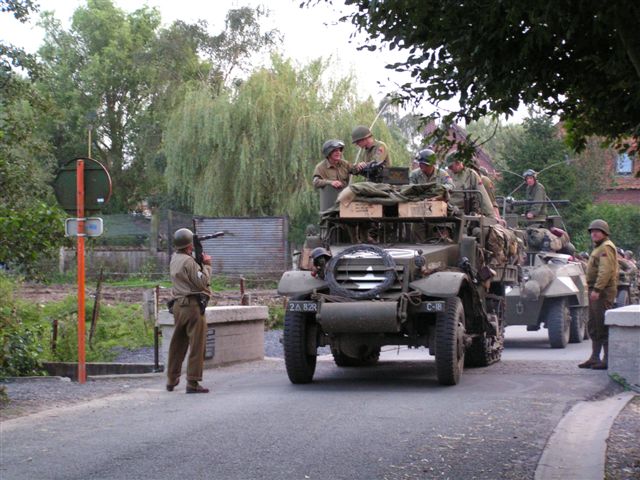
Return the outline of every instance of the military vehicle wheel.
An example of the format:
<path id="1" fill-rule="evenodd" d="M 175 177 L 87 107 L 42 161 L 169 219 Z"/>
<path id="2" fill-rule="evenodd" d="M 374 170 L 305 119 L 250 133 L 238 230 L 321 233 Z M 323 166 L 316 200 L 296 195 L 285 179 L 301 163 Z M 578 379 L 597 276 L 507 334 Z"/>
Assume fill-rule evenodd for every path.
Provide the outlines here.
<path id="1" fill-rule="evenodd" d="M 435 352 L 437 377 L 440 384 L 445 385 L 456 385 L 459 381 L 463 370 L 465 354 L 464 336 L 465 332 L 465 322 L 464 309 L 461 300 L 457 297 L 446 299 L 445 310 L 437 314 L 436 325 Z"/>
<path id="2" fill-rule="evenodd" d="M 629 291 L 626 289 L 620 289 L 617 293 L 616 299 L 614 303 L 613 308 L 617 308 L 625 306 L 630 304 L 630 300 Z"/>
<path id="3" fill-rule="evenodd" d="M 339 367 L 351 367 L 370 366 L 375 364 L 378 362 L 380 354 L 380 347 L 375 348 L 369 352 L 366 356 L 359 358 L 349 356 L 332 347 L 331 352 L 333 356 L 335 364 Z"/>
<path id="4" fill-rule="evenodd" d="M 285 313 L 284 324 L 283 340 L 285 364 L 288 377 L 293 384 L 307 383 L 311 382 L 316 369 L 317 351 L 309 347 L 315 344 L 315 338 L 310 338 L 315 329 L 309 328 L 315 320 L 315 315 L 301 312 L 292 312 L 288 311 Z"/>
<path id="5" fill-rule="evenodd" d="M 571 318 L 569 343 L 581 343 L 585 337 L 585 331 L 587 328 L 586 326 L 588 318 L 588 307 L 577 307 L 575 308 L 571 308 L 570 316 Z"/>
<path id="6" fill-rule="evenodd" d="M 546 322 L 548 331 L 550 346 L 553 348 L 565 348 L 569 341 L 570 335 L 571 320 L 569 315 L 568 302 L 566 298 L 554 298 L 548 300 L 549 304 L 546 310 Z"/>

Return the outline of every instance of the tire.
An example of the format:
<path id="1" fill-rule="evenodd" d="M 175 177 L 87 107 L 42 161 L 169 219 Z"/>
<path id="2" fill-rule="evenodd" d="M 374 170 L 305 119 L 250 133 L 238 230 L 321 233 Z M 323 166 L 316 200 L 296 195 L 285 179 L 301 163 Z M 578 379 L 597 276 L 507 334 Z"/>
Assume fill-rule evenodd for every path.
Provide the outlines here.
<path id="1" fill-rule="evenodd" d="M 344 354 L 338 350 L 332 347 L 331 352 L 333 356 L 335 364 L 339 367 L 353 367 L 370 366 L 374 365 L 379 361 L 380 353 L 380 347 L 375 348 L 367 355 L 365 357 L 359 358 L 352 357 Z"/>
<path id="2" fill-rule="evenodd" d="M 578 307 L 570 309 L 570 316 L 571 320 L 570 325 L 570 330 L 569 343 L 581 343 L 585 338 L 585 331 L 587 330 L 588 312 L 588 307 Z"/>
<path id="3" fill-rule="evenodd" d="M 435 347 L 436 367 L 438 382 L 442 385 L 455 385 L 459 383 L 463 371 L 465 355 L 464 336 L 465 330 L 464 326 L 465 322 L 464 309 L 461 301 L 457 296 L 446 300 L 444 312 L 438 313 L 436 321 L 436 330 Z"/>
<path id="4" fill-rule="evenodd" d="M 547 300 L 549 302 L 546 311 L 546 322 L 548 330 L 549 340 L 551 348 L 565 348 L 569 341 L 570 335 L 571 320 L 569 312 L 567 298 L 555 298 Z"/>
<path id="5" fill-rule="evenodd" d="M 315 321 L 314 315 L 300 312 L 285 312 L 283 339 L 284 355 L 286 370 L 290 381 L 295 384 L 311 383 L 315 372 L 317 356 L 315 350 L 310 352 L 308 337 L 311 333 L 309 327 L 311 323 Z"/>
<path id="6" fill-rule="evenodd" d="M 618 290 L 615 302 L 614 303 L 613 308 L 617 308 L 629 305 L 630 303 L 630 297 L 629 292 L 630 291 L 625 288 Z"/>

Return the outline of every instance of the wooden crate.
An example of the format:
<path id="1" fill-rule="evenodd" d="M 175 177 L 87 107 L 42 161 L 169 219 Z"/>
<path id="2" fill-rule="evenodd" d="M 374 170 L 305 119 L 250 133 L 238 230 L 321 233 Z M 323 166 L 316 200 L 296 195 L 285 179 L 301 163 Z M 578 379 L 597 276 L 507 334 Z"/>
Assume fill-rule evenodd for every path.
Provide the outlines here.
<path id="1" fill-rule="evenodd" d="M 374 204 L 365 202 L 353 201 L 348 204 L 340 203 L 340 218 L 382 218 L 383 214 L 383 206 L 379 204 Z"/>
<path id="2" fill-rule="evenodd" d="M 398 205 L 398 216 L 404 218 L 427 217 L 446 217 L 447 213 L 447 203 L 439 200 L 422 200 L 424 201 L 400 203 Z"/>

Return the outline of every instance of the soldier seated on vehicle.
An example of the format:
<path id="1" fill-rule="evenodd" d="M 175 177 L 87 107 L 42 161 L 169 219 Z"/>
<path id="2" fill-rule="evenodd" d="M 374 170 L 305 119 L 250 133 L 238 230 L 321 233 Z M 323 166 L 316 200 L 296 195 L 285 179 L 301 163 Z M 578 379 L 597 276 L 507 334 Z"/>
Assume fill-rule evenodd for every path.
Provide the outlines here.
<path id="1" fill-rule="evenodd" d="M 522 173 L 526 183 L 526 200 L 532 202 L 544 202 L 546 199 L 546 194 L 544 186 L 537 180 L 537 173 L 532 169 L 528 169 Z M 534 203 L 527 206 L 527 210 L 524 215 L 528 219 L 537 219 L 546 216 L 546 204 L 542 203 Z"/>

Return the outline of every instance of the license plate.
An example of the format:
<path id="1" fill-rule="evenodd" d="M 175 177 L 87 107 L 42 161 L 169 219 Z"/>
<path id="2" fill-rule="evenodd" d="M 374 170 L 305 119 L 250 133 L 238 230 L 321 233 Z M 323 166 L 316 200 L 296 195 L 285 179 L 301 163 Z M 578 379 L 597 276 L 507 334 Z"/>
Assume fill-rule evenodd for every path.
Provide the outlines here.
<path id="1" fill-rule="evenodd" d="M 289 301 L 287 308 L 288 311 L 293 312 L 317 313 L 318 309 L 317 302 L 311 301 Z"/>
<path id="2" fill-rule="evenodd" d="M 428 301 L 422 303 L 422 309 L 427 312 L 443 312 L 444 310 L 445 302 L 441 301 Z"/>

